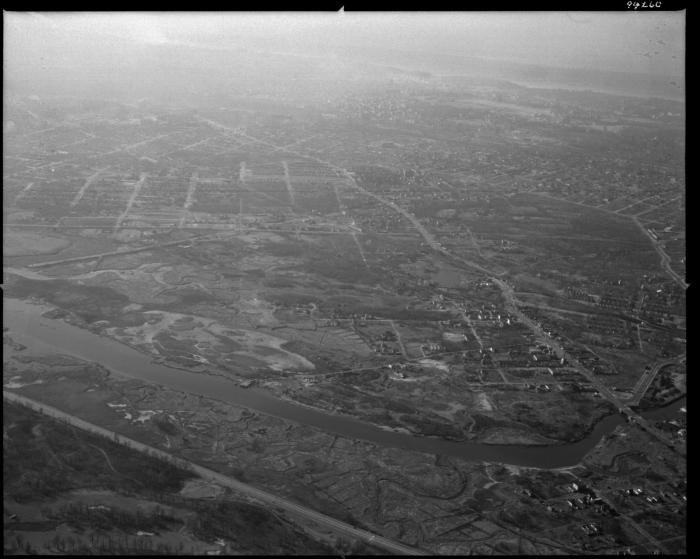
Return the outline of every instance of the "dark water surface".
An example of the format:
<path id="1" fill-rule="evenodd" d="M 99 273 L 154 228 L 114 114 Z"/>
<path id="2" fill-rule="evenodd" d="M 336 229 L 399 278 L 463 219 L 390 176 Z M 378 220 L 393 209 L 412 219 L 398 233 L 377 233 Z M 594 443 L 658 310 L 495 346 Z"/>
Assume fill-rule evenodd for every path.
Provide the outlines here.
<path id="1" fill-rule="evenodd" d="M 641 412 L 639 414 L 647 419 L 655 421 L 664 420 L 670 420 L 675 419 L 679 416 L 681 407 L 686 407 L 686 396 L 684 396 L 664 406 Z"/>
<path id="2" fill-rule="evenodd" d="M 38 349 L 73 355 L 85 360 L 97 362 L 117 375 L 149 381 L 173 389 L 207 397 L 256 410 L 260 412 L 316 428 L 348 438 L 369 441 L 378 445 L 451 456 L 474 461 L 490 461 L 528 467 L 555 468 L 575 465 L 595 446 L 602 437 L 624 421 L 622 416 L 615 414 L 602 419 L 585 438 L 575 443 L 555 446 L 497 445 L 454 442 L 393 432 L 352 418 L 334 415 L 281 400 L 272 395 L 259 390 L 242 388 L 223 378 L 180 370 L 152 362 L 150 357 L 123 344 L 56 319 L 50 319 L 40 316 L 49 308 L 16 299 L 4 298 L 3 322 L 16 341 Z"/>

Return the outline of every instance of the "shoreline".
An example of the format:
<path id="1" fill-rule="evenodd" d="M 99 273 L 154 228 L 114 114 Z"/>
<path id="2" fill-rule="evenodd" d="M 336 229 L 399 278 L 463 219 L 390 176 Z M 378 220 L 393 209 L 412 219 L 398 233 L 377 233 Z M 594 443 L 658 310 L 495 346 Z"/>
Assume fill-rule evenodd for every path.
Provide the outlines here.
<path id="1" fill-rule="evenodd" d="M 378 425 L 335 412 L 323 410 L 275 395 L 269 391 L 252 388 L 244 389 L 234 381 L 211 371 L 192 372 L 186 369 L 179 369 L 193 380 L 198 375 L 205 374 L 214 378 L 220 377 L 219 382 L 224 382 L 236 391 L 251 391 L 264 399 L 257 403 L 247 403 L 241 392 L 229 400 L 217 395 L 217 389 L 213 386 L 203 392 L 171 385 L 165 380 L 148 378 L 115 370 L 95 359 L 90 359 L 38 339 L 38 343 L 50 346 L 61 352 L 87 362 L 96 363 L 101 369 L 106 369 L 116 378 L 141 381 L 170 390 L 201 396 L 300 425 L 304 425 L 357 442 L 366 442 L 386 448 L 397 448 L 430 454 L 445 454 L 476 462 L 495 462 L 522 467 L 544 467 L 551 462 L 556 467 L 568 467 L 581 461 L 580 453 L 587 453 L 599 443 L 600 438 L 587 444 L 586 439 L 608 415 L 588 427 L 583 437 L 572 443 L 564 442 L 559 444 L 497 443 L 484 443 L 403 432 L 385 425 Z M 138 355 L 153 361 L 151 354 L 114 339 L 104 334 L 99 335 L 109 342 L 118 342 L 120 347 L 138 351 Z M 11 298 L 19 302 L 45 308 L 54 308 L 40 301 Z M 69 322 L 64 319 L 64 323 L 88 334 L 95 334 L 93 330 Z M 299 415 L 295 410 L 307 410 L 313 414 L 308 417 L 303 413 Z M 567 449 L 570 445 L 574 457 L 567 458 Z M 154 363 L 152 364 L 174 371 L 178 369 Z M 275 409 L 275 401 L 282 405 L 278 413 Z M 503 458 L 497 456 L 500 452 L 504 453 Z M 352 435 L 355 430 L 361 435 Z M 554 451 L 550 457 L 547 451 Z M 44 320 L 53 320 L 42 316 Z M 328 424 L 323 420 L 328 417 Z"/>
<path id="2" fill-rule="evenodd" d="M 647 408 L 637 405 L 636 408 L 639 414 L 642 415 L 645 413 L 649 413 L 660 412 L 668 408 L 676 403 L 680 400 L 687 397 L 687 392 L 675 397 L 661 405 Z"/>

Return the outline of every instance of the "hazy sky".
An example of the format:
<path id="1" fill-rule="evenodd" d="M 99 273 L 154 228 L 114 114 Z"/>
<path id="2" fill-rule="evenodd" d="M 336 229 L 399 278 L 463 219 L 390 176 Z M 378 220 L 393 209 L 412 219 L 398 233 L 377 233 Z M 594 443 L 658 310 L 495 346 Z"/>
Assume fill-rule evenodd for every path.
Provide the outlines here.
<path id="1" fill-rule="evenodd" d="M 426 50 L 555 66 L 605 69 L 669 75 L 684 75 L 685 12 L 415 12 L 393 13 L 275 13 L 211 12 L 51 13 L 5 13 L 5 31 L 6 59 L 21 55 L 22 46 L 31 45 L 34 49 L 54 48 L 41 29 L 50 29 L 65 36 L 68 42 L 73 38 L 107 49 L 116 40 L 127 40 L 144 44 L 192 43 L 234 48 L 247 43 L 256 48 L 306 49 L 310 54 L 321 53 L 329 46 L 351 49 L 354 45 L 375 46 L 380 49 Z"/>

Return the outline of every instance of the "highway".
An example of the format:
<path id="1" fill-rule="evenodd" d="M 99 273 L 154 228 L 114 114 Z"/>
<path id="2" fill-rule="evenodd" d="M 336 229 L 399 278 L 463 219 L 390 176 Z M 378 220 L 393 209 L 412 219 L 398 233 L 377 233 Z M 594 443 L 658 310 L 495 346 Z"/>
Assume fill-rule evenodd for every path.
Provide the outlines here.
<path id="1" fill-rule="evenodd" d="M 512 288 L 497 276 L 502 276 L 504 272 L 496 274 L 491 270 L 451 254 L 438 242 L 434 238 L 416 218 L 408 212 L 394 203 L 366 190 L 357 184 L 347 171 L 334 166 L 338 170 L 342 171 L 353 183 L 356 188 L 360 190 L 403 215 L 409 220 L 432 248 L 450 259 L 461 263 L 485 273 L 500 289 L 504 296 L 507 305 L 510 309 L 519 319 L 525 325 L 542 340 L 546 340 L 555 350 L 558 356 L 566 359 L 597 389 L 600 394 L 616 406 L 623 413 L 631 418 L 648 432 L 670 446 L 674 446 L 673 442 L 664 434 L 659 431 L 627 405 L 621 402 L 611 390 L 596 378 L 593 373 L 584 366 L 576 359 L 567 354 L 562 346 L 548 336 L 541 327 L 524 314 L 519 308 Z"/>
<path id="2" fill-rule="evenodd" d="M 447 257 L 489 275 L 503 275 L 505 271 L 498 274 L 475 263 L 456 257 L 447 251 L 420 222 L 414 215 L 392 202 L 360 186 L 349 171 L 330 162 L 317 157 L 295 151 L 283 146 L 278 146 L 269 142 L 255 138 L 239 130 L 205 118 L 200 117 L 200 120 L 215 128 L 247 138 L 252 141 L 297 156 L 315 161 L 334 170 L 347 179 L 347 183 L 353 187 L 404 216 L 409 221 L 425 240 L 430 247 Z"/>
<path id="3" fill-rule="evenodd" d="M 644 227 L 637 217 L 633 215 L 632 219 L 640 229 L 651 242 L 654 248 L 661 258 L 661 265 L 664 269 L 674 280 L 679 285 L 685 290 L 687 289 L 688 285 L 670 266 L 670 258 L 664 250 L 662 245 L 654 238 L 646 227 Z"/>
<path id="4" fill-rule="evenodd" d="M 542 339 L 546 339 L 548 344 L 554 349 L 558 357 L 563 357 L 597 389 L 599 393 L 619 409 L 623 413 L 649 433 L 670 447 L 675 448 L 675 443 L 666 435 L 654 427 L 644 418 L 632 409 L 628 403 L 622 401 L 604 384 L 595 377 L 593 373 L 575 358 L 568 354 L 561 345 L 546 334 L 541 327 L 518 309 L 512 288 L 503 281 L 497 278 L 492 278 L 501 289 L 512 312 L 526 325 Z M 675 362 L 675 359 L 670 361 Z"/>
<path id="5" fill-rule="evenodd" d="M 452 260 L 465 264 L 486 274 L 500 289 L 510 309 L 519 319 L 525 325 L 542 340 L 546 340 L 555 350 L 558 356 L 566 359 L 597 389 L 600 394 L 613 404 L 622 412 L 651 434 L 669 446 L 675 448 L 673 441 L 654 427 L 646 420 L 625 404 L 606 386 L 596 378 L 593 373 L 576 359 L 567 354 L 563 347 L 545 333 L 542 328 L 528 317 L 519 309 L 513 290 L 506 282 L 499 278 L 504 272 L 497 274 L 484 267 L 451 254 L 438 242 L 434 238 L 416 218 L 408 212 L 394 203 L 366 190 L 357 184 L 350 173 L 343 169 L 333 166 L 336 169 L 344 173 L 352 182 L 355 187 L 406 217 L 432 248 Z"/>
<path id="6" fill-rule="evenodd" d="M 455 256 L 448 252 L 420 222 L 416 217 L 406 210 L 393 202 L 389 201 L 378 195 L 367 190 L 358 184 L 356 182 L 350 173 L 342 169 L 353 186 L 365 194 L 388 206 L 408 219 L 425 240 L 428 245 L 436 251 L 450 259 L 455 260 L 488 275 L 502 275 L 503 273 L 497 274 L 490 270 L 476 263 Z"/>
<path id="7" fill-rule="evenodd" d="M 482 266 L 453 255 L 442 246 L 426 229 L 415 216 L 395 203 L 367 190 L 358 184 L 348 170 L 325 160 L 289 149 L 252 137 L 236 129 L 200 117 L 200 119 L 212 126 L 294 155 L 315 161 L 331 168 L 346 178 L 352 187 L 364 193 L 408 219 L 430 247 L 449 259 L 478 270 L 487 275 L 500 288 L 508 305 L 516 316 L 541 339 L 546 340 L 555 350 L 558 356 L 566 359 L 597 389 L 599 393 L 637 424 L 670 447 L 675 449 L 674 442 L 628 406 L 620 401 L 616 395 L 595 377 L 593 373 L 577 360 L 566 353 L 562 346 L 545 334 L 541 327 L 524 314 L 519 308 L 512 288 L 498 277 L 505 275 L 505 271 L 497 273 Z M 662 263 L 665 270 L 686 289 L 687 285 L 670 268 L 667 257 L 637 219 L 632 218 L 652 241 L 656 250 L 662 255 Z M 541 194 L 531 193 L 535 195 L 594 209 L 620 217 L 615 212 Z"/>
<path id="8" fill-rule="evenodd" d="M 425 551 L 405 545 L 338 520 L 283 498 L 267 492 L 186 460 L 81 419 L 56 408 L 28 398 L 14 392 L 3 390 L 3 400 L 14 402 L 28 407 L 43 414 L 60 420 L 82 430 L 100 435 L 129 448 L 160 459 L 193 472 L 203 479 L 212 481 L 247 496 L 262 502 L 269 506 L 281 509 L 329 528 L 344 536 L 373 545 L 394 554 L 405 555 L 432 555 Z"/>
<path id="9" fill-rule="evenodd" d="M 590 205 L 548 195 L 543 193 L 533 192 L 528 192 L 529 195 L 547 198 L 557 201 L 580 206 L 585 208 L 597 210 L 612 215 L 630 218 L 636 224 L 646 237 L 650 239 L 654 248 L 661 258 L 661 265 L 670 277 L 684 289 L 687 289 L 688 285 L 670 266 L 670 258 L 665 252 L 659 242 L 653 238 L 647 229 L 636 216 L 630 216 L 618 213 L 614 211 L 603 208 Z"/>
<path id="10" fill-rule="evenodd" d="M 654 365 L 651 370 L 642 375 L 642 376 L 635 387 L 633 396 L 629 402 L 629 405 L 638 405 L 641 400 L 656 376 L 661 369 L 668 365 L 679 363 L 685 360 L 685 355 L 659 362 Z"/>

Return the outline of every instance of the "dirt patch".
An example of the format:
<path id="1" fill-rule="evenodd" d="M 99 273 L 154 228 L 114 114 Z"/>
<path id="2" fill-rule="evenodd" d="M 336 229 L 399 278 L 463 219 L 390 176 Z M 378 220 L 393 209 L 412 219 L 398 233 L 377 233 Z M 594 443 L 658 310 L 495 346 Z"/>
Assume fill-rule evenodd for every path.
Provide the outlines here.
<path id="1" fill-rule="evenodd" d="M 477 394 L 476 404 L 476 408 L 480 411 L 487 411 L 489 412 L 494 410 L 494 407 L 486 394 L 482 392 Z"/>
<path id="2" fill-rule="evenodd" d="M 202 499 L 204 498 L 209 499 L 218 497 L 224 494 L 224 488 L 216 484 L 199 479 L 186 481 L 180 493 L 183 497 Z"/>

